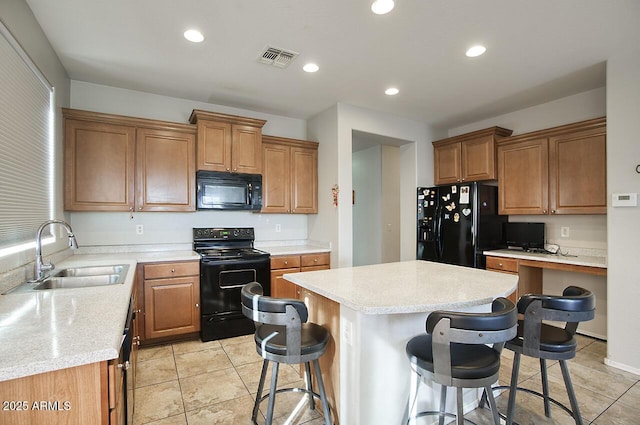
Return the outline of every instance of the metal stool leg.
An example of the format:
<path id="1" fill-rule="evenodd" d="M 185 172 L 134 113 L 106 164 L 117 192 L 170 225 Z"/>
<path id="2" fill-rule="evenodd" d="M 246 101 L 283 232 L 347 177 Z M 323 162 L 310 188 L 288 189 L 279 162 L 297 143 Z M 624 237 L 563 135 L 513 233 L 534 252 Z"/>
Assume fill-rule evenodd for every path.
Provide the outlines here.
<path id="1" fill-rule="evenodd" d="M 463 387 L 457 387 L 456 391 L 457 397 L 456 404 L 457 402 L 457 425 L 464 425 L 463 399 L 462 388 Z"/>
<path id="2" fill-rule="evenodd" d="M 506 425 L 512 425 L 514 413 L 517 388 L 517 384 L 520 362 L 520 353 L 515 352 L 514 355 L 512 372 L 509 395 L 507 413 Z"/>
<path id="3" fill-rule="evenodd" d="M 313 389 L 312 378 L 310 368 L 310 362 L 305 362 L 306 388 L 308 392 L 309 402 L 309 409 L 311 410 L 315 410 L 315 405 L 312 394 L 313 393 Z"/>
<path id="4" fill-rule="evenodd" d="M 494 425 L 500 425 L 500 419 L 496 403 L 491 386 L 488 386 L 484 388 L 482 399 L 487 398 L 492 414 L 494 421 Z"/>
<path id="5" fill-rule="evenodd" d="M 440 406 L 439 425 L 444 425 L 445 414 L 446 410 L 446 405 L 447 387 L 443 385 L 442 386 L 441 391 Z"/>
<path id="6" fill-rule="evenodd" d="M 322 377 L 319 361 L 316 358 L 313 362 L 317 381 L 325 419 L 325 425 L 332 425 L 330 411 L 328 402 Z"/>
<path id="7" fill-rule="evenodd" d="M 421 379 L 420 375 L 416 372 L 412 370 L 411 377 L 411 386 L 410 391 L 402 421 L 402 425 L 407 425 L 409 422 L 409 418 L 414 419 L 418 393 Z"/>
<path id="8" fill-rule="evenodd" d="M 269 361 L 265 359 L 263 363 L 261 375 L 258 387 L 256 397 L 252 414 L 252 419 L 255 424 L 257 417 L 259 409 L 260 399 L 261 399 L 265 381 Z"/>
<path id="9" fill-rule="evenodd" d="M 549 397 L 549 391 L 548 378 L 546 364 L 546 360 L 542 358 L 540 360 L 540 366 L 542 382 L 543 396 L 545 416 L 550 418 L 551 417 Z"/>
<path id="10" fill-rule="evenodd" d="M 570 401 L 572 409 L 573 415 L 576 425 L 583 425 L 581 415 L 577 401 L 572 383 L 567 365 L 565 360 L 560 360 L 560 365 L 564 380 L 566 388 Z"/>
<path id="11" fill-rule="evenodd" d="M 279 363 L 274 361 L 272 367 L 272 371 L 271 384 L 268 402 L 267 416 L 265 421 L 265 425 L 272 425 L 273 417 L 277 386 L 277 380 L 279 367 Z"/>

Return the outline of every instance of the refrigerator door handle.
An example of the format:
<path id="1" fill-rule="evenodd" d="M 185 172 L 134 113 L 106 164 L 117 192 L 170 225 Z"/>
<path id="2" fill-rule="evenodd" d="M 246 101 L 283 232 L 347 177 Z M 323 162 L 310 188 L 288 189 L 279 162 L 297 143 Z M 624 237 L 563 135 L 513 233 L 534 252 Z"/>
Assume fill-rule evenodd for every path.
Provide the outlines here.
<path id="1" fill-rule="evenodd" d="M 443 223 L 442 222 L 442 206 L 438 206 L 436 209 L 436 221 L 436 252 L 438 259 L 442 259 L 443 253 L 443 248 L 442 227 Z"/>

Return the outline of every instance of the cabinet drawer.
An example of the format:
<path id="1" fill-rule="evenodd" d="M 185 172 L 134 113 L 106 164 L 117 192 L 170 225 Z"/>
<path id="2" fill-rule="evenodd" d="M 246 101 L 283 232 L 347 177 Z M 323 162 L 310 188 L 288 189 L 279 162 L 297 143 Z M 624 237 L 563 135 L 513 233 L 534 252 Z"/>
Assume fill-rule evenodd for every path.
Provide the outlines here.
<path id="1" fill-rule="evenodd" d="M 305 267 L 325 265 L 330 265 L 330 253 L 318 253 L 316 254 L 307 254 L 301 255 L 301 267 Z"/>
<path id="2" fill-rule="evenodd" d="M 289 268 L 296 268 L 300 267 L 300 255 L 292 255 L 290 256 L 283 256 L 271 257 L 270 261 L 270 265 L 272 270 L 278 269 Z"/>
<path id="3" fill-rule="evenodd" d="M 518 260 L 509 258 L 497 257 L 486 257 L 486 266 L 487 270 L 492 270 L 509 272 L 518 273 Z"/>
<path id="4" fill-rule="evenodd" d="M 199 275 L 199 262 L 181 262 L 179 263 L 166 263 L 148 264 L 144 265 L 144 279 L 151 279 L 168 278 L 184 276 L 195 276 Z"/>

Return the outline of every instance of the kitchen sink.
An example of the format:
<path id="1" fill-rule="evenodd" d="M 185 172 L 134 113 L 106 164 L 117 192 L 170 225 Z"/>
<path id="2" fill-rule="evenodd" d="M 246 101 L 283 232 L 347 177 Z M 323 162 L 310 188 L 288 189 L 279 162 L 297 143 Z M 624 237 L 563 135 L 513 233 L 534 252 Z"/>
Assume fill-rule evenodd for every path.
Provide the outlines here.
<path id="1" fill-rule="evenodd" d="M 92 266 L 82 267 L 72 267 L 54 271 L 51 275 L 40 281 L 32 281 L 26 282 L 6 292 L 4 294 L 59 289 L 63 289 L 80 288 L 123 284 L 130 266 L 126 264 L 120 264 L 118 265 Z"/>
<path id="2" fill-rule="evenodd" d="M 109 275 L 116 274 L 114 275 L 125 274 L 128 269 L 128 265 L 111 265 L 107 266 L 99 266 L 77 267 L 63 269 L 53 274 L 53 277 L 80 277 L 102 275 Z"/>
<path id="3" fill-rule="evenodd" d="M 101 275 L 75 276 L 67 277 L 49 277 L 32 289 L 37 290 L 56 289 L 65 288 L 75 288 L 110 285 L 124 283 L 124 275 L 116 274 L 103 274 Z"/>

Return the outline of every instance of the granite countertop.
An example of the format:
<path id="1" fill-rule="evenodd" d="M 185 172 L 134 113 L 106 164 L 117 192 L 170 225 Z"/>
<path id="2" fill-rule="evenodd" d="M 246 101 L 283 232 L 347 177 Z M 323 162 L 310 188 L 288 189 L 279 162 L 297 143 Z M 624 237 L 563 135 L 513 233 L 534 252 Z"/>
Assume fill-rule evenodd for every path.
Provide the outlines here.
<path id="1" fill-rule="evenodd" d="M 534 253 L 516 250 L 501 249 L 499 250 L 484 251 L 483 255 L 509 258 L 548 262 L 581 266 L 604 268 L 607 268 L 607 256 L 573 255 L 568 256 L 556 254 Z"/>
<path id="2" fill-rule="evenodd" d="M 484 270 L 424 261 L 409 261 L 365 266 L 286 274 L 284 278 L 300 286 L 355 310 L 368 314 L 388 314 L 426 312 L 441 309 L 457 309 L 490 303 L 496 297 L 509 295 L 516 289 L 519 276 Z"/>
<path id="3" fill-rule="evenodd" d="M 273 256 L 284 255 L 297 255 L 313 253 L 322 253 L 331 251 L 329 247 L 313 244 L 305 243 L 301 244 L 283 245 L 270 245 L 269 242 L 262 243 L 256 242 L 254 246 L 258 249 L 268 252 Z"/>
<path id="4" fill-rule="evenodd" d="M 113 254 L 72 255 L 57 264 L 56 269 L 81 266 L 128 264 L 129 268 L 124 284 L 70 289 L 59 289 L 7 294 L 0 297 L 0 381 L 117 358 L 122 341 L 122 335 L 135 275 L 137 264 L 146 262 L 199 260 L 199 256 L 192 251 L 163 251 L 159 252 L 136 252 Z"/>

